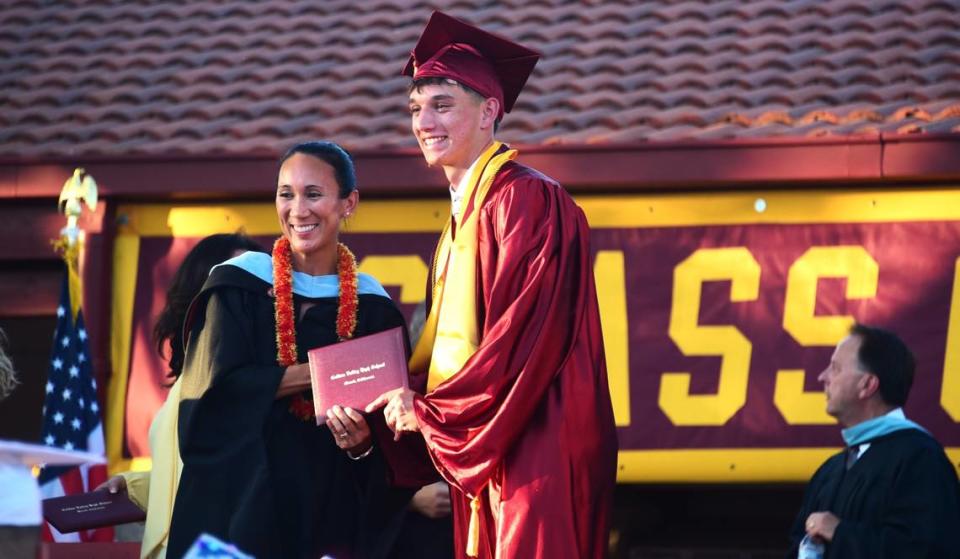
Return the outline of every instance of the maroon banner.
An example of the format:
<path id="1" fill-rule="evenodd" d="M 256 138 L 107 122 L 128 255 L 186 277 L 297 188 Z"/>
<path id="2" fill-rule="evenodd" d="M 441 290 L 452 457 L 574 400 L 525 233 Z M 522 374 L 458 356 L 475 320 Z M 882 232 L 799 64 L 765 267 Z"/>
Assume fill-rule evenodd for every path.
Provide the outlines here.
<path id="1" fill-rule="evenodd" d="M 895 330 L 917 355 L 918 371 L 905 413 L 928 429 L 947 447 L 960 447 L 960 393 L 944 393 L 947 336 L 952 304 L 960 246 L 960 221 L 918 221 L 862 224 L 736 225 L 625 228 L 603 227 L 592 232 L 612 391 L 619 428 L 623 480 L 703 480 L 667 460 L 660 474 L 628 473 L 637 463 L 658 460 L 672 452 L 682 461 L 703 457 L 683 452 L 716 450 L 817 449 L 799 473 L 762 475 L 744 474 L 743 479 L 800 479 L 821 460 L 823 449 L 841 446 L 839 427 L 825 414 L 822 388 L 816 377 L 828 363 L 834 347 L 854 320 Z M 197 238 L 141 237 L 126 407 L 125 456 L 148 456 L 147 435 L 150 420 L 165 395 L 163 365 L 148 337 L 174 270 Z M 407 269 L 392 271 L 381 281 L 409 318 L 420 297 L 409 296 L 410 282 L 420 284 L 438 233 L 352 233 L 343 235 L 363 267 L 368 258 L 415 256 Z M 953 418 L 944 402 L 954 402 Z M 766 460 L 768 455 L 751 455 L 751 460 Z M 258 237 L 265 247 L 273 237 Z"/>
<path id="2" fill-rule="evenodd" d="M 923 223 L 767 225 L 594 230 L 592 243 L 596 251 L 623 251 L 629 339 L 630 426 L 620 428 L 621 449 L 649 449 L 827 447 L 841 445 L 838 426 L 789 421 L 774 399 L 779 370 L 802 370 L 804 391 L 822 391 L 817 375 L 828 365 L 834 346 L 846 329 L 846 325 L 824 339 L 825 319 L 848 316 L 861 322 L 888 328 L 901 336 L 917 356 L 918 370 L 905 413 L 929 429 L 946 446 L 960 446 L 960 430 L 941 404 L 947 331 L 956 262 L 960 254 L 960 222 L 931 222 Z M 689 372 L 689 394 L 707 396 L 704 401 L 685 399 L 663 402 L 664 374 L 674 372 Z M 734 365 L 722 374 L 746 378 L 745 391 L 732 389 L 722 398 L 717 398 L 723 361 L 735 359 L 743 353 L 748 361 Z M 698 327 L 671 333 L 671 319 L 692 308 L 691 301 L 699 301 L 699 312 L 688 320 Z M 725 409 L 716 417 L 696 417 L 695 408 L 715 405 Z M 847 294 L 851 281 L 860 283 L 863 297 L 851 298 Z M 748 292 L 731 301 L 735 281 Z M 729 341 L 712 350 L 709 343 L 722 335 Z M 817 405 L 824 406 L 822 394 L 816 394 Z"/>

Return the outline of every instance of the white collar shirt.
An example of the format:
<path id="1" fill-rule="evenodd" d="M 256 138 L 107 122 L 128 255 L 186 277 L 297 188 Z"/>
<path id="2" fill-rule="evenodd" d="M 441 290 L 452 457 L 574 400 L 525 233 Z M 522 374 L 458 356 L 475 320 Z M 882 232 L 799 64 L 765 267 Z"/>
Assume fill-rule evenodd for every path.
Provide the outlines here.
<path id="1" fill-rule="evenodd" d="M 479 160 L 479 155 L 462 176 L 458 184 L 456 185 L 450 184 L 451 208 L 451 212 L 454 217 L 459 217 L 464 193 L 466 189 L 469 180 Z"/>

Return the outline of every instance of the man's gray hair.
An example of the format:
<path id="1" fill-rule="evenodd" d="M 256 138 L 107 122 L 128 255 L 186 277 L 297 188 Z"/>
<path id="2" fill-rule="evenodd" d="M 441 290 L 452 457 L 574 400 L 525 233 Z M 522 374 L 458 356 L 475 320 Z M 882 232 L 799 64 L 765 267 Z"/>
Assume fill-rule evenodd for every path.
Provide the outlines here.
<path id="1" fill-rule="evenodd" d="M 19 383 L 14 368 L 12 361 L 6 350 L 7 342 L 7 337 L 1 328 L 0 330 L 0 400 L 5 399 Z"/>

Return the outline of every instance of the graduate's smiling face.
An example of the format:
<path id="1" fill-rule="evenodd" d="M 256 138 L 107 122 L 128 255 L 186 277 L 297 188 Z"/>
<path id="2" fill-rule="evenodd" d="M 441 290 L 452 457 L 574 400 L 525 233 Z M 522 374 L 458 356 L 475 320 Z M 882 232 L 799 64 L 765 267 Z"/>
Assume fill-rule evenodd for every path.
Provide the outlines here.
<path id="1" fill-rule="evenodd" d="M 280 167 L 276 197 L 276 207 L 283 236 L 289 240 L 294 257 L 294 265 L 298 270 L 317 275 L 333 272 L 326 269 L 331 261 L 335 264 L 336 247 L 341 219 L 352 214 L 358 202 L 358 194 L 355 189 L 345 198 L 340 198 L 339 186 L 332 166 L 321 159 L 302 153 L 297 153 L 288 158 Z"/>
<path id="2" fill-rule="evenodd" d="M 428 165 L 462 169 L 468 168 L 482 151 L 493 140 L 493 126 L 500 107 L 496 99 L 484 99 L 449 80 L 445 83 L 433 83 L 412 88 L 409 97 L 412 130 Z"/>
<path id="3" fill-rule="evenodd" d="M 860 421 L 865 401 L 876 391 L 877 378 L 863 369 L 858 357 L 858 353 L 862 340 L 858 335 L 850 335 L 840 342 L 833 353 L 830 363 L 818 378 L 823 384 L 827 401 L 826 410 L 828 414 L 836 418 L 843 426 L 850 426 Z"/>

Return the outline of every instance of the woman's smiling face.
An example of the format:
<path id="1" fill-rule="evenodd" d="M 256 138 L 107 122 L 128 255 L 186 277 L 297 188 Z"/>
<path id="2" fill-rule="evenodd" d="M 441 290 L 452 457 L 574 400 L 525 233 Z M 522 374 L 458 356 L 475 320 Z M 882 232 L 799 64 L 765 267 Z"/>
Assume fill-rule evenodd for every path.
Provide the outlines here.
<path id="1" fill-rule="evenodd" d="M 336 253 L 340 220 L 354 211 L 358 198 L 355 190 L 345 198 L 340 198 L 338 184 L 333 167 L 321 159 L 302 153 L 297 153 L 287 159 L 280 168 L 276 196 L 276 208 L 283 236 L 289 240 L 296 263 L 304 264 L 314 258 L 319 258 L 318 264 L 332 261 Z M 311 273 L 309 269 L 300 270 Z"/>

